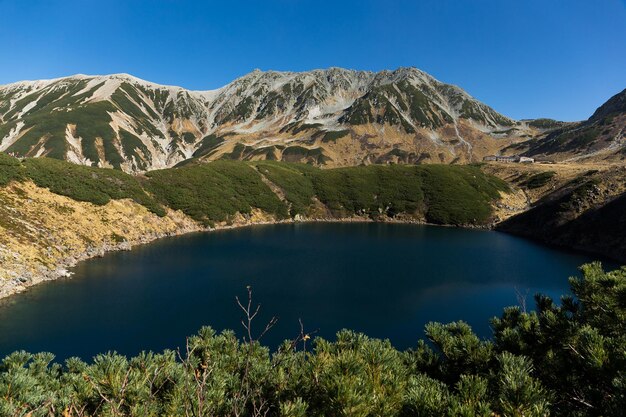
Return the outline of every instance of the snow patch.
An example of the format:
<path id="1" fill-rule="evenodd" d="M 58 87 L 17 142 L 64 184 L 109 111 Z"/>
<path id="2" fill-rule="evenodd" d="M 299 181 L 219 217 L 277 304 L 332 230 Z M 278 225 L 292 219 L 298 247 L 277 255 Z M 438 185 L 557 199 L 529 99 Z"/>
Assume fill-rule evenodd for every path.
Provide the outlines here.
<path id="1" fill-rule="evenodd" d="M 76 137 L 75 134 L 76 125 L 68 124 L 66 127 L 65 137 L 68 144 L 69 145 L 66 154 L 67 159 L 71 162 L 76 164 L 87 165 L 91 166 L 93 161 L 91 161 L 83 155 L 82 144 L 82 137 Z"/>
<path id="2" fill-rule="evenodd" d="M 83 89 L 72 95 L 72 97 L 74 97 L 87 93 L 99 84 L 102 83 L 103 79 L 102 77 L 97 77 L 92 79 L 91 79 Z"/>
<path id="3" fill-rule="evenodd" d="M 21 111 L 17 116 L 17 118 L 20 118 L 25 114 L 36 106 L 39 99 L 40 98 L 38 98 L 24 106 Z"/>
<path id="4" fill-rule="evenodd" d="M 46 151 L 46 150 L 45 146 L 42 145 L 34 156 L 36 158 L 41 157 Z"/>
<path id="5" fill-rule="evenodd" d="M 13 129 L 11 129 L 6 137 L 4 137 L 0 143 L 0 151 L 4 151 L 8 148 L 19 139 L 21 130 L 25 124 L 23 121 L 19 121 Z"/>
<path id="6" fill-rule="evenodd" d="M 119 88 L 122 83 L 122 81 L 114 79 L 109 79 L 99 88 L 94 92 L 88 102 L 97 102 L 107 100 L 111 97 L 114 92 Z"/>

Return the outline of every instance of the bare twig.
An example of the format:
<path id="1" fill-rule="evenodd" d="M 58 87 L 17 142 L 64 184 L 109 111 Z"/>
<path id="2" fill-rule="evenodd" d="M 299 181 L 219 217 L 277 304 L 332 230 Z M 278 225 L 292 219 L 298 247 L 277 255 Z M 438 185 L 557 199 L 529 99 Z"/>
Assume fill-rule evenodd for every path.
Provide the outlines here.
<path id="1" fill-rule="evenodd" d="M 306 345 L 308 340 L 311 339 L 312 335 L 316 334 L 320 330 L 318 329 L 311 332 L 306 333 L 304 330 L 304 326 L 301 318 L 299 318 L 300 332 L 296 338 L 291 341 L 291 347 L 293 350 L 297 350 L 297 346 L 301 341 L 303 345 L 303 351 L 306 351 Z"/>
<path id="2" fill-rule="evenodd" d="M 246 360 L 239 392 L 234 396 L 238 401 L 234 402 L 233 416 L 239 416 L 243 414 L 247 403 L 252 399 L 253 411 L 253 416 L 264 416 L 270 410 L 263 400 L 260 404 L 257 404 L 254 398 L 255 393 L 255 389 L 250 378 L 250 370 L 254 343 L 259 341 L 267 332 L 277 324 L 278 319 L 275 315 L 267 322 L 264 328 L 255 339 L 252 325 L 260 310 L 262 304 L 258 304 L 253 310 L 252 303 L 252 290 L 251 286 L 246 286 L 248 298 L 246 304 L 242 303 L 238 296 L 235 297 L 237 304 L 244 314 L 244 318 L 242 318 L 241 323 L 247 334 L 244 340 L 247 344 Z"/>
<path id="3" fill-rule="evenodd" d="M 253 336 L 252 323 L 260 311 L 261 304 L 257 305 L 253 313 L 252 308 L 252 290 L 251 286 L 247 286 L 248 299 L 245 307 L 237 295 L 235 298 L 240 309 L 244 312 L 245 316 L 241 321 L 241 323 L 247 333 L 247 343 L 250 344 L 261 339 L 269 330 L 277 324 L 278 320 L 277 316 L 273 316 L 266 325 L 263 331 L 255 339 Z"/>
<path id="4" fill-rule="evenodd" d="M 516 287 L 515 286 L 514 289 L 518 303 L 519 304 L 521 308 L 523 313 L 527 313 L 527 299 L 529 291 L 527 288 L 524 294 L 520 293 L 522 292 Z"/>

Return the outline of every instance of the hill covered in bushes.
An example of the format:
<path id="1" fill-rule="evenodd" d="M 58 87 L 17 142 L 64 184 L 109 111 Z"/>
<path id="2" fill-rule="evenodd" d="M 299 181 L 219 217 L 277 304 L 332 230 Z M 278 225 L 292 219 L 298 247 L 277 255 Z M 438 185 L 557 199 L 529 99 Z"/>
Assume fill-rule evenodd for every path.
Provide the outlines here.
<path id="1" fill-rule="evenodd" d="M 102 205 L 113 199 L 131 199 L 158 215 L 163 216 L 166 208 L 182 211 L 197 221 L 207 225 L 231 220 L 236 214 L 248 214 L 257 209 L 274 216 L 278 220 L 297 216 L 306 217 L 336 218 L 362 216 L 370 218 L 391 217 L 403 214 L 415 219 L 438 224 L 469 225 L 482 225 L 490 222 L 493 212 L 492 202 L 500 198 L 500 192 L 510 191 L 505 182 L 482 172 L 475 166 L 428 165 L 420 166 L 396 165 L 386 166 L 376 165 L 323 170 L 308 165 L 271 162 L 217 161 L 204 164 L 189 164 L 183 167 L 152 171 L 143 176 L 133 176 L 117 170 L 88 167 L 46 158 L 28 158 L 21 161 L 0 153 L 0 186 L 16 181 L 31 180 L 38 186 L 72 199 Z"/>

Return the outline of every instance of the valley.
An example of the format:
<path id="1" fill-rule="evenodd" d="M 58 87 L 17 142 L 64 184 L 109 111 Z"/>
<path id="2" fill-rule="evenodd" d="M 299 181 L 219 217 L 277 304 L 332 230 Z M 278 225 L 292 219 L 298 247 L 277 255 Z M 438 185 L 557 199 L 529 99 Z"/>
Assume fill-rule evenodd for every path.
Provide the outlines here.
<path id="1" fill-rule="evenodd" d="M 0 67 L 0 417 L 618 417 L 626 408 L 626 7 L 623 1 L 284 1 L 8 1 L 0 1 L 0 40 L 4 51 Z"/>
<path id="2" fill-rule="evenodd" d="M 373 73 L 334 68 L 303 73 L 253 72 L 216 91 L 198 92 L 153 84 L 125 74 L 98 77 L 78 76 L 46 81 L 22 82 L 0 87 L 0 212 L 0 261 L 0 297 L 19 292 L 36 283 L 67 275 L 67 270 L 81 260 L 167 236 L 196 231 L 267 223 L 313 221 L 394 221 L 491 228 L 563 248 L 579 250 L 626 262 L 626 230 L 621 208 L 626 197 L 623 131 L 626 118 L 626 89 L 606 102 L 585 122 L 567 123 L 544 119 L 513 121 L 470 97 L 463 90 L 440 82 L 413 67 Z M 536 164 L 482 162 L 485 155 L 524 155 L 536 159 Z"/>
<path id="3" fill-rule="evenodd" d="M 35 350 L 53 350 L 63 357 L 92 355 L 107 347 L 133 355 L 143 349 L 165 349 L 207 322 L 221 330 L 238 326 L 226 312 L 237 289 L 255 281 L 276 312 L 290 300 L 285 316 L 307 315 L 307 322 L 324 328 L 314 342 L 317 349 L 355 339 L 364 346 L 388 345 L 387 353 L 411 359 L 397 368 L 407 372 L 415 364 L 438 378 L 449 359 L 446 342 L 468 343 L 485 353 L 484 369 L 492 369 L 494 345 L 510 356 L 512 331 L 521 334 L 538 315 L 525 309 L 529 291 L 540 291 L 535 307 L 543 316 L 573 318 L 567 295 L 557 309 L 549 298 L 568 293 L 565 279 L 582 264 L 583 281 L 570 281 L 571 291 L 582 298 L 588 290 L 616 305 L 623 283 L 623 269 L 606 272 L 591 259 L 602 259 L 609 269 L 626 262 L 625 90 L 610 99 L 586 121 L 511 120 L 458 89 L 413 68 L 375 73 L 334 69 L 302 73 L 253 72 L 218 90 L 198 92 L 153 84 L 125 74 L 17 83 L 0 87 L 0 307 L 0 330 L 11 336 L 1 341 L 6 353 L 28 345 Z M 48 379 L 37 373 L 37 386 L 70 377 L 74 364 L 91 373 L 102 363 L 128 360 L 117 354 L 97 355 L 93 365 L 69 358 L 65 368 L 51 364 L 52 356 L 15 352 L 0 365 L 0 375 L 9 375 L 6 366 L 17 359 L 16 373 L 30 372 L 26 364 L 47 361 L 40 369 L 64 369 Z M 229 344 L 239 353 L 249 348 L 268 353 L 271 349 L 258 343 L 242 344 L 229 329 L 219 334 L 205 327 L 187 343 Z M 428 339 L 445 352 L 440 358 L 420 340 L 413 351 L 415 328 L 424 326 Z M 572 396 L 548 371 L 540 379 L 567 402 Z M 166 350 L 162 357 L 169 368 L 186 367 L 189 359 Z M 385 342 L 350 331 L 336 333 L 337 342 L 324 341 L 342 326 L 365 329 Z M 535 163 L 485 161 L 492 155 L 530 157 Z M 534 332 L 525 343 L 529 355 L 545 350 Z M 198 374 L 184 370 L 172 389 L 188 393 L 185 377 Z M 269 339 L 273 349 L 292 334 L 282 329 Z M 560 333 L 553 351 L 570 361 Z M 284 345 L 275 351 L 294 359 L 300 352 Z M 465 400 L 449 392 L 441 407 Z M 552 370 L 552 358 L 532 357 Z M 77 400 L 97 410 L 101 400 Z M 443 325 L 426 320 L 452 321 L 460 317 L 467 321 Z M 178 406 L 158 399 L 154 408 Z M 583 341 L 576 327 L 570 343 Z M 496 342 L 478 340 L 492 331 Z M 604 373 L 614 382 L 615 365 Z M 487 326 L 483 318 L 502 312 Z M 124 363 L 141 363 L 144 353 Z M 365 305 L 371 314 L 353 314 Z M 389 337 L 405 349 L 391 348 Z M 410 399 L 402 409 L 420 403 Z M 294 368 L 308 369 L 305 360 Z M 320 299 L 328 305 L 319 313 Z M 76 280 L 62 280 L 76 272 Z M 295 343 L 306 342 L 304 332 Z"/>

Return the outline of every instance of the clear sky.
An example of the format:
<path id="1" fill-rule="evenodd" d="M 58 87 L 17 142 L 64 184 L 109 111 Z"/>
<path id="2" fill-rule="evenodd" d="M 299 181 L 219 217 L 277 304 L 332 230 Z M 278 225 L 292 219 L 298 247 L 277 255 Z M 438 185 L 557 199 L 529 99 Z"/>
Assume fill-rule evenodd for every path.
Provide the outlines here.
<path id="1" fill-rule="evenodd" d="M 333 66 L 369 70 L 394 69 L 401 66 L 415 66 L 448 83 L 456 84 L 502 113 L 515 118 L 549 117 L 564 120 L 586 119 L 599 105 L 626 87 L 626 0 L 324 0 L 191 1 L 177 0 L 146 1 L 132 0 L 0 0 L 0 84 L 26 79 L 53 78 L 77 73 L 98 74 L 125 72 L 154 82 L 201 90 L 217 88 L 254 69 L 299 71 Z"/>

